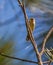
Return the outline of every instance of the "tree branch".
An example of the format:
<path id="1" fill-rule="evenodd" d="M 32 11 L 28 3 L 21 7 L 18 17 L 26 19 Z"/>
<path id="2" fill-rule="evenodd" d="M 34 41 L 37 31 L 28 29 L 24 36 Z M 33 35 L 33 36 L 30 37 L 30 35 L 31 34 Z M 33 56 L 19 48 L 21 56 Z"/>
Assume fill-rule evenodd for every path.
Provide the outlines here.
<path id="1" fill-rule="evenodd" d="M 32 32 L 28 22 L 29 22 L 28 19 L 28 17 L 25 10 L 24 3 L 23 3 L 19 0 L 18 1 L 19 3 L 24 15 L 26 26 L 28 34 L 29 32 L 30 40 L 34 48 L 34 50 L 36 53 L 37 59 L 39 63 L 39 65 L 43 65 L 41 57 L 38 50 L 37 45 L 32 34 Z M 21 4 L 22 4 L 22 5 L 21 6 Z"/>
<path id="2" fill-rule="evenodd" d="M 18 60 L 31 63 L 35 63 L 37 64 L 39 63 L 34 61 L 23 59 L 11 56 L 5 55 L 5 54 L 0 52 L 0 55 L 4 57 L 6 57 L 12 59 Z M 46 64 L 50 62 L 51 61 L 45 61 L 42 63 Z"/>
<path id="3" fill-rule="evenodd" d="M 23 59 L 19 58 L 6 55 L 0 52 L 0 55 L 8 58 L 18 60 L 27 62 L 34 63 L 38 64 L 39 63 L 34 61 Z"/>
<path id="4" fill-rule="evenodd" d="M 44 53 L 45 45 L 48 39 L 53 31 L 53 26 L 49 31 L 45 38 L 44 37 L 42 48 L 40 54 L 42 55 Z"/>
<path id="5" fill-rule="evenodd" d="M 29 60 L 23 59 L 18 58 L 6 55 L 0 52 L 0 55 L 8 58 L 19 60 L 32 63 L 35 63 L 39 65 L 47 64 L 51 61 L 47 61 L 43 62 L 42 61 L 41 57 L 44 51 L 46 42 L 49 37 L 53 31 L 53 26 L 46 36 L 43 42 L 42 48 L 40 52 L 38 50 L 37 45 L 33 36 L 29 23 L 28 16 L 27 16 L 25 8 L 24 3 L 19 0 L 16 1 L 18 1 L 21 8 L 23 12 L 25 20 L 26 27 L 27 29 L 27 33 L 29 33 L 30 39 L 31 42 L 34 48 L 34 50 L 36 53 L 37 58 L 38 62 L 33 61 Z"/>

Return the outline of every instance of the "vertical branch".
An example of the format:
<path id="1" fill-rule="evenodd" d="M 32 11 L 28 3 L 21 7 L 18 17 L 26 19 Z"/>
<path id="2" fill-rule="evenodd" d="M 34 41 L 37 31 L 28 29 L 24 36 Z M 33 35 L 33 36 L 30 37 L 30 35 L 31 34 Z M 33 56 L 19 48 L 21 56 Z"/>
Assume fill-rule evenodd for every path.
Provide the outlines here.
<path id="1" fill-rule="evenodd" d="M 35 42 L 34 38 L 31 31 L 28 21 L 28 17 L 26 13 L 24 5 L 20 5 L 24 14 L 25 20 L 27 31 L 29 33 L 30 39 L 34 47 L 35 50 L 35 47 L 38 54 L 37 46 Z M 19 4 L 20 4 L 22 3 L 18 0 Z"/>
<path id="2" fill-rule="evenodd" d="M 32 34 L 32 32 L 29 25 L 28 21 L 28 17 L 25 10 L 24 3 L 23 3 L 19 0 L 18 1 L 22 9 L 25 19 L 25 21 L 28 34 L 29 32 L 30 40 L 33 46 L 37 56 L 38 62 L 39 65 L 43 65 L 41 58 L 41 57 L 38 50 L 37 45 Z"/>

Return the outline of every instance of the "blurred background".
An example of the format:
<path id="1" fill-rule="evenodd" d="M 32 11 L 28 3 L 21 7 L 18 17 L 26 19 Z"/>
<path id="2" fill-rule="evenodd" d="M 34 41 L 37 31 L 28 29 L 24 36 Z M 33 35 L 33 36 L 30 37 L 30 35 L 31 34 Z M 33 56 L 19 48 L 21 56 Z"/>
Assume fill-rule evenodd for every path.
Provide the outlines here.
<path id="1" fill-rule="evenodd" d="M 25 21 L 23 13 L 20 7 L 18 2 L 16 1 L 18 0 L 0 0 L 0 48 L 1 52 L 7 55 L 8 55 L 24 59 L 35 61 L 37 61 L 36 55 L 34 51 L 33 47 L 30 41 L 29 42 L 27 41 L 26 40 L 27 31 L 26 30 Z M 34 37 L 40 51 L 40 48 L 42 44 L 42 42 L 44 38 L 49 30 L 53 25 L 53 0 L 24 0 L 25 8 L 26 8 L 26 12 L 30 20 L 31 17 L 35 18 L 36 22 L 36 26 L 35 29 L 33 33 Z M 25 62 L 17 60 L 6 58 L 2 56 L 0 56 L 0 65 L 36 65 L 36 64 Z M 50 49 L 52 47 L 53 49 L 53 43 L 52 45 L 53 41 L 53 32 L 47 42 L 46 47 Z M 44 54 L 42 57 L 43 62 L 44 60 L 48 60 Z M 50 64 L 53 65 L 53 63 Z"/>

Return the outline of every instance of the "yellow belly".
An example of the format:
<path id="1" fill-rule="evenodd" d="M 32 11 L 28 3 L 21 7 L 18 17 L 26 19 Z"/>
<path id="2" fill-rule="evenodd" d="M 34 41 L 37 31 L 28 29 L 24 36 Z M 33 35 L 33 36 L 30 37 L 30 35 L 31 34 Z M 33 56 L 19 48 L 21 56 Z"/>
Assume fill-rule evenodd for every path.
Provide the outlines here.
<path id="1" fill-rule="evenodd" d="M 34 30 L 35 26 L 35 24 L 34 23 L 30 21 L 29 24 L 32 32 Z"/>
<path id="2" fill-rule="evenodd" d="M 30 26 L 32 33 L 35 27 L 35 20 L 31 19 L 30 18 L 29 23 Z M 30 39 L 30 37 L 28 33 L 26 39 L 28 42 Z"/>

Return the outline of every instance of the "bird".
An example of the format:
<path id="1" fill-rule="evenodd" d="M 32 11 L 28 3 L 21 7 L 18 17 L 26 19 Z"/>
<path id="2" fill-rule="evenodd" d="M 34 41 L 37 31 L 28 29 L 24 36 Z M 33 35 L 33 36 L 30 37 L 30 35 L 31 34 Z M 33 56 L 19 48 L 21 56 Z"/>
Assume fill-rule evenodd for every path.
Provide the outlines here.
<path id="1" fill-rule="evenodd" d="M 29 23 L 30 29 L 31 27 L 31 32 L 33 32 L 35 28 L 35 18 L 30 18 Z M 29 41 L 30 39 L 29 33 L 27 33 L 27 35 L 26 40 Z"/>

